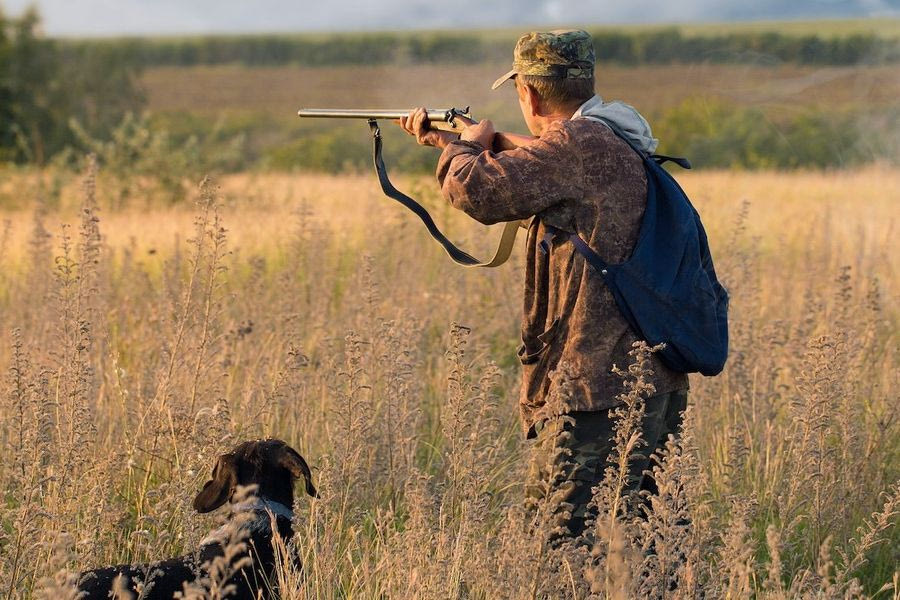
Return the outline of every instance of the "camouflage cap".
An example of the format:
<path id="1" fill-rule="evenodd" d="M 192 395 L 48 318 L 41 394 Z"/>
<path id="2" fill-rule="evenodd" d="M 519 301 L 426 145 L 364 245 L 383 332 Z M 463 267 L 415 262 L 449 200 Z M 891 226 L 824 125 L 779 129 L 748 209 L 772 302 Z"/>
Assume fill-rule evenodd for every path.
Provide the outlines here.
<path id="1" fill-rule="evenodd" d="M 588 79 L 593 77 L 595 57 L 592 39 L 587 32 L 580 30 L 557 30 L 549 32 L 531 32 L 520 37 L 515 47 L 513 69 L 495 81 L 491 89 L 495 89 L 518 74 L 576 79 Z"/>

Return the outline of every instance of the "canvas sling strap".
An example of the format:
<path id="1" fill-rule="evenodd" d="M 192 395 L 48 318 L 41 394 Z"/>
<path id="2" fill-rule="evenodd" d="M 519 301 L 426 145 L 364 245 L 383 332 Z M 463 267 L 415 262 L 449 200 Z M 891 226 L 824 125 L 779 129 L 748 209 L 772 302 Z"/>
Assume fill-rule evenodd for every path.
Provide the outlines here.
<path id="1" fill-rule="evenodd" d="M 514 221 L 505 223 L 498 247 L 493 257 L 487 261 L 480 261 L 456 246 L 440 231 L 431 216 L 425 208 L 415 200 L 398 190 L 389 180 L 382 155 L 382 148 L 383 142 L 380 129 L 374 118 L 368 121 L 373 137 L 373 145 L 374 163 L 376 171 L 382 190 L 386 196 L 397 201 L 418 216 L 424 224 L 430 234 L 444 249 L 451 259 L 457 263 L 467 267 L 496 267 L 505 263 L 511 254 L 520 225 L 520 221 Z"/>

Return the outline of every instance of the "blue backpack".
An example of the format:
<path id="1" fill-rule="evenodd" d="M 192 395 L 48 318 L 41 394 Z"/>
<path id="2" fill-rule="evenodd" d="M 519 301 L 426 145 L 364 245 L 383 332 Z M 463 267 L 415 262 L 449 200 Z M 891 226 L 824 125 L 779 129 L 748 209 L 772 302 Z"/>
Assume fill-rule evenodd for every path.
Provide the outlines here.
<path id="1" fill-rule="evenodd" d="M 651 345 L 666 344 L 659 354 L 666 366 L 680 372 L 697 372 L 709 376 L 721 373 L 729 351 L 727 318 L 728 294 L 716 277 L 706 235 L 698 214 L 682 189 L 661 164 L 669 159 L 686 169 L 691 167 L 687 160 L 645 153 L 633 144 L 613 122 L 603 121 L 642 157 L 647 177 L 647 202 L 638 238 L 631 257 L 621 264 L 608 264 L 575 233 L 570 234 L 548 226 L 548 234 L 541 245 L 547 251 L 552 238 L 566 235 L 577 250 L 601 276 L 613 295 L 620 311 L 633 330 Z"/>

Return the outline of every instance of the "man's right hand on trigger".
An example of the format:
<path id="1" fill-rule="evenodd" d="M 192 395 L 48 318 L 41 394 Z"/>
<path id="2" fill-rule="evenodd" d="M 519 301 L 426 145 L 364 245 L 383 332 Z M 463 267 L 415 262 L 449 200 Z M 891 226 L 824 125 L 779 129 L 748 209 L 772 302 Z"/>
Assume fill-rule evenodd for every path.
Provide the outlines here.
<path id="1" fill-rule="evenodd" d="M 458 134 L 453 132 L 431 129 L 427 117 L 427 113 L 425 108 L 418 108 L 411 111 L 408 116 L 402 117 L 399 121 L 400 126 L 408 133 L 416 138 L 417 142 L 422 145 L 444 148 L 447 144 L 458 139 Z"/>

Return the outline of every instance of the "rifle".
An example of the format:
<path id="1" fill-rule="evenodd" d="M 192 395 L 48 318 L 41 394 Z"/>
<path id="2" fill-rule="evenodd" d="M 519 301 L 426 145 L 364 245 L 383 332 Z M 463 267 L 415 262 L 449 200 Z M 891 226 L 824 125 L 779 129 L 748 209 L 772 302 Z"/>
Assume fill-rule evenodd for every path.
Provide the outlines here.
<path id="1" fill-rule="evenodd" d="M 328 109 L 301 109 L 297 112 L 299 117 L 317 118 L 362 119 L 373 120 L 384 119 L 397 120 L 408 115 L 410 110 Z M 427 109 L 427 117 L 431 127 L 438 130 L 461 132 L 466 125 L 455 119 L 460 116 L 472 120 L 469 106 L 462 110 L 456 108 L 442 109 Z"/>
<path id="2" fill-rule="evenodd" d="M 498 267 L 510 257 L 520 223 L 519 221 L 509 222 L 505 224 L 499 245 L 493 257 L 487 261 L 480 261 L 457 247 L 441 232 L 428 212 L 422 205 L 396 188 L 389 180 L 382 155 L 382 134 L 377 122 L 380 119 L 398 120 L 408 115 L 410 110 L 327 109 L 299 109 L 298 117 L 312 118 L 366 119 L 373 136 L 373 157 L 375 168 L 382 190 L 386 196 L 399 202 L 418 216 L 422 221 L 433 238 L 440 243 L 452 260 L 466 267 Z M 461 132 L 467 125 L 456 118 L 462 117 L 471 121 L 470 108 L 462 110 L 456 108 L 442 109 L 427 109 L 428 122 L 432 128 L 447 131 Z M 520 145 L 497 133 L 494 146 L 496 150 L 508 149 Z"/>

